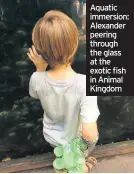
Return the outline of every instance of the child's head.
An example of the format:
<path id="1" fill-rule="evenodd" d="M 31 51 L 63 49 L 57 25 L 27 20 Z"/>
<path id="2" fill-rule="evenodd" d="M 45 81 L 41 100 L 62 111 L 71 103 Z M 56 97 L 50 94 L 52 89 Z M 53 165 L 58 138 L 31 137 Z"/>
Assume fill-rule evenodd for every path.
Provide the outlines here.
<path id="1" fill-rule="evenodd" d="M 73 20 L 68 17 L 68 16 L 61 12 L 56 10 L 53 10 L 48 12 L 40 19 L 39 19 L 35 26 L 33 30 L 32 37 L 33 43 L 38 52 L 39 52 L 49 65 L 52 69 L 58 65 L 67 65 L 72 63 L 76 52 L 78 47 L 78 31 L 77 27 L 73 21 Z"/>

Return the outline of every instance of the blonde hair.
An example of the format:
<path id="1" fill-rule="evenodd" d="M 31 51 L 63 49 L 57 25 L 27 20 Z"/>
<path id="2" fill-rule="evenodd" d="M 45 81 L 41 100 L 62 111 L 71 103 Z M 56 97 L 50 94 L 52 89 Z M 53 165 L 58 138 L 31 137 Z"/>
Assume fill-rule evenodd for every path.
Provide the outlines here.
<path id="1" fill-rule="evenodd" d="M 42 56 L 46 61 L 49 65 L 52 68 L 59 64 L 66 64 L 66 65 L 73 62 L 74 56 L 78 48 L 78 30 L 76 25 L 73 21 L 73 20 L 63 13 L 59 11 L 55 10 L 50 10 L 52 11 L 47 12 L 43 17 L 38 20 L 34 28 L 32 33 L 32 37 L 33 43 L 38 53 L 42 55 Z"/>

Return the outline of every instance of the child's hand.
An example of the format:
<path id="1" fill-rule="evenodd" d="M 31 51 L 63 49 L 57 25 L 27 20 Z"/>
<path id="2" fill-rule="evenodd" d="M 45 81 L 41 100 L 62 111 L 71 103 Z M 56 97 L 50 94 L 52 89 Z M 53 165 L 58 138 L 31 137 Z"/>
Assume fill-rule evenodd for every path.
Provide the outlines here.
<path id="1" fill-rule="evenodd" d="M 89 173 L 89 170 L 90 172 L 97 163 L 97 160 L 93 157 L 88 157 L 86 161 L 86 164 L 84 168 L 85 168 L 85 172 L 84 170 L 85 173 Z"/>
<path id="2" fill-rule="evenodd" d="M 27 53 L 28 56 L 32 62 L 33 62 L 37 69 L 37 71 L 45 71 L 48 65 L 46 61 L 42 58 L 42 56 L 38 54 L 34 46 L 31 47 L 33 48 L 29 48 L 29 53 Z"/>

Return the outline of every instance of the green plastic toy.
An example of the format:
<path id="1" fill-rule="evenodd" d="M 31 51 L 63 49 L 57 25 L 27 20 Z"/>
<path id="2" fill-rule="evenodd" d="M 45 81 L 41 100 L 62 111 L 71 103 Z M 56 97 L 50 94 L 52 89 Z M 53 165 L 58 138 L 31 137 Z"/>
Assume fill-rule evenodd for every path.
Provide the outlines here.
<path id="1" fill-rule="evenodd" d="M 87 150 L 88 146 L 86 144 L 82 139 L 81 137 L 77 137 L 70 141 L 67 145 L 61 146 L 59 146 L 54 149 L 54 153 L 56 156 L 56 158 L 53 163 L 53 167 L 57 170 L 66 170 L 68 174 L 69 173 L 84 173 L 85 161 L 84 151 Z"/>

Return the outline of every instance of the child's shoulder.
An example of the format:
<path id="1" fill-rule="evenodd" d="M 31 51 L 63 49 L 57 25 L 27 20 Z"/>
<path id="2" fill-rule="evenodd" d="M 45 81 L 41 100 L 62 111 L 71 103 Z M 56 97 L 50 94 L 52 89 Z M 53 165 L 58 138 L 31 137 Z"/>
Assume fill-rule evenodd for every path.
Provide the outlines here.
<path id="1" fill-rule="evenodd" d="M 40 77 L 43 76 L 44 76 L 45 72 L 46 71 L 41 72 L 35 71 L 37 72 L 33 72 L 32 77 L 37 78 L 40 76 Z"/>
<path id="2" fill-rule="evenodd" d="M 78 81 L 81 82 L 85 83 L 86 81 L 86 75 L 84 74 L 78 74 Z"/>
<path id="3" fill-rule="evenodd" d="M 37 82 L 42 81 L 42 77 L 43 79 L 44 77 L 45 72 L 33 72 L 33 74 L 31 76 L 31 80 L 34 80 L 32 81 Z"/>
<path id="4" fill-rule="evenodd" d="M 77 84 L 80 89 L 85 90 L 86 88 L 86 75 L 82 74 L 78 74 L 77 83 Z"/>

